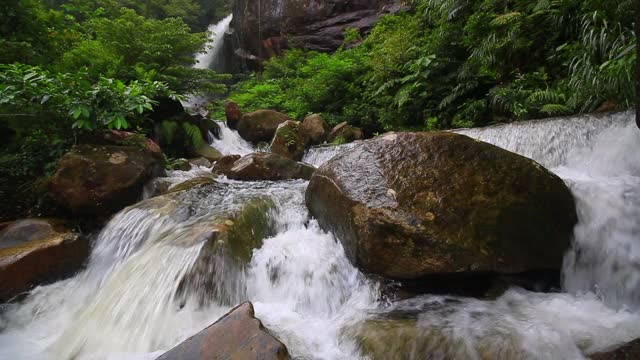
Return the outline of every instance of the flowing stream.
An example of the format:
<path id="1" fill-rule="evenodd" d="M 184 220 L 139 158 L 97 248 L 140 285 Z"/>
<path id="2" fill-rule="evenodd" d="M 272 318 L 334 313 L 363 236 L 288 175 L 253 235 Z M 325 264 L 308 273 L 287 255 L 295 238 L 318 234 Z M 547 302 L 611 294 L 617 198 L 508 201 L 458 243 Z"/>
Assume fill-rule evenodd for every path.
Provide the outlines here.
<path id="1" fill-rule="evenodd" d="M 636 129 L 630 112 L 594 117 L 588 116 L 527 122 L 459 132 L 534 158 L 567 181 L 577 200 L 579 223 L 575 230 L 575 246 L 565 256 L 564 281 L 565 293 L 545 294 L 514 288 L 495 300 L 426 295 L 393 303 L 381 301 L 379 285 L 350 265 L 338 240 L 321 230 L 304 207 L 305 181 L 264 182 L 237 182 L 221 178 L 215 186 L 145 200 L 116 214 L 96 238 L 87 268 L 70 279 L 34 289 L 23 302 L 5 305 L 0 314 L 0 359 L 153 359 L 214 321 L 240 301 L 252 300 L 257 315 L 287 346 L 296 359 L 357 359 L 363 356 L 348 329 L 360 321 L 395 312 L 414 314 L 416 329 L 437 329 L 450 340 L 432 344 L 423 340 L 408 353 L 395 353 L 394 359 L 483 359 L 486 352 L 516 359 L 580 359 L 587 354 L 640 337 L 639 295 L 640 217 L 640 132 Z M 239 207 L 249 199 L 268 196 L 276 205 L 269 215 L 275 223 L 276 235 L 266 239 L 244 268 L 218 266 L 205 275 L 219 283 L 216 294 L 202 303 L 196 293 L 180 292 L 180 282 L 199 256 L 207 223 Z M 351 146 L 311 149 L 304 159 L 318 165 Z M 388 335 L 384 339 L 390 350 L 400 340 Z M 183 171 L 169 175 L 188 178 Z"/>

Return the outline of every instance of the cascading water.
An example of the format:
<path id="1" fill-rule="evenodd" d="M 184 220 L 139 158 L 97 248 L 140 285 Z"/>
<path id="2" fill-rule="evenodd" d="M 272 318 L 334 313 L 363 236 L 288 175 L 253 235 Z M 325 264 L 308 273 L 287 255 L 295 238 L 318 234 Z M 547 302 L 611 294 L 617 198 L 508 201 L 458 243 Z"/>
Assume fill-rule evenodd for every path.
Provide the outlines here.
<path id="1" fill-rule="evenodd" d="M 513 288 L 495 300 L 426 295 L 389 304 L 381 301 L 378 286 L 349 263 L 339 242 L 310 219 L 304 203 L 305 181 L 267 182 L 237 182 L 220 178 L 217 185 L 145 200 L 116 214 L 96 239 L 87 268 L 72 279 L 36 288 L 22 303 L 8 304 L 0 313 L 0 359 L 152 359 L 214 321 L 236 303 L 246 300 L 254 302 L 257 316 L 286 344 L 293 356 L 304 359 L 353 359 L 363 357 L 351 330 L 355 324 L 399 314 L 411 314 L 415 322 L 403 318 L 401 326 L 410 326 L 409 334 L 424 332 L 434 334 L 414 343 L 390 336 L 380 339 L 393 358 L 483 359 L 487 353 L 515 359 L 578 359 L 589 353 L 640 337 L 640 316 L 628 309 L 637 308 L 636 261 L 638 246 L 631 240 L 638 239 L 640 167 L 635 159 L 640 149 L 640 132 L 633 127 L 631 112 L 599 117 L 582 117 L 522 123 L 460 132 L 532 157 L 550 168 L 567 181 L 576 196 L 580 222 L 576 229 L 576 243 L 565 259 L 565 294 L 542 294 Z M 272 215 L 277 233 L 256 250 L 246 268 L 219 268 L 206 275 L 225 285 L 203 305 L 196 295 L 182 290 L 180 284 L 201 253 L 208 224 L 249 199 L 266 196 L 276 204 Z M 318 165 L 350 147 L 312 149 L 304 159 Z M 412 351 L 392 353 L 400 343 L 409 346 Z M 175 172 L 172 176 L 188 177 L 187 173 Z"/>
<path id="2" fill-rule="evenodd" d="M 219 121 L 218 124 L 220 129 L 219 134 L 219 138 L 216 138 L 210 135 L 210 145 L 218 150 L 224 155 L 239 155 L 243 156 L 256 151 L 255 147 L 245 140 L 235 131 L 229 128 L 224 121 Z"/>
<path id="3" fill-rule="evenodd" d="M 208 27 L 209 36 L 209 40 L 206 45 L 206 52 L 197 54 L 195 58 L 196 62 L 193 68 L 206 69 L 221 70 L 218 64 L 219 60 L 219 56 L 223 48 L 225 35 L 228 30 L 233 17 L 231 14 L 218 22 L 217 24 L 213 24 Z M 186 101 L 185 106 L 189 108 L 196 108 L 198 107 L 208 100 L 208 98 L 203 96 L 190 96 Z"/>
<path id="4" fill-rule="evenodd" d="M 339 154 L 354 148 L 360 143 L 358 142 L 349 143 L 340 145 L 327 145 L 314 147 L 306 151 L 302 160 L 304 162 L 318 167 L 320 166 L 334 157 Z"/>

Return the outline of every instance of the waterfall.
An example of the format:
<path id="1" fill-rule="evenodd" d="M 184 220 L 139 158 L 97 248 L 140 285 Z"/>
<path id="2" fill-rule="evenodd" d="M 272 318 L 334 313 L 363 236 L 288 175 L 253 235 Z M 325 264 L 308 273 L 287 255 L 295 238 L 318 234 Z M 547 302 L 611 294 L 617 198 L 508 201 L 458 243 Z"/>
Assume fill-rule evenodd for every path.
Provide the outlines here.
<path id="1" fill-rule="evenodd" d="M 225 35 L 228 30 L 233 17 L 232 15 L 229 15 L 215 24 L 212 24 L 208 27 L 209 39 L 206 45 L 206 52 L 197 54 L 195 58 L 196 62 L 193 68 L 202 69 L 212 69 L 218 71 L 224 71 L 220 67 L 220 61 L 219 56 L 223 48 Z M 187 97 L 186 101 L 184 103 L 184 107 L 195 109 L 210 99 L 204 95 L 192 95 Z"/>
<path id="2" fill-rule="evenodd" d="M 219 134 L 219 139 L 212 136 L 210 136 L 210 145 L 219 151 L 224 155 L 239 155 L 243 156 L 256 151 L 255 147 L 240 136 L 237 131 L 230 129 L 224 121 L 217 121 L 220 129 Z"/>
<path id="3" fill-rule="evenodd" d="M 0 359 L 153 359 L 214 321 L 239 301 L 253 301 L 257 317 L 285 343 L 295 358 L 314 359 L 363 359 L 349 328 L 358 322 L 394 314 L 409 314 L 416 319 L 413 333 L 432 328 L 436 340 L 446 336 L 449 342 L 435 342 L 428 352 L 394 353 L 393 358 L 421 359 L 439 356 L 455 359 L 481 359 L 484 350 L 516 359 L 582 359 L 585 353 L 597 351 L 640 337 L 640 316 L 635 312 L 638 305 L 640 194 L 640 133 L 634 126 L 631 112 L 596 116 L 584 116 L 527 122 L 457 132 L 509 149 L 542 162 L 567 182 L 576 197 L 579 216 L 574 246 L 565 257 L 564 272 L 565 293 L 536 293 L 513 288 L 495 300 L 425 295 L 389 304 L 381 300 L 378 282 L 357 270 L 347 259 L 337 238 L 321 230 L 303 205 L 307 181 L 241 182 L 219 178 L 217 185 L 148 199 L 125 209 L 113 217 L 96 238 L 87 268 L 71 279 L 35 288 L 23 302 L 5 305 L 0 311 Z M 266 239 L 244 268 L 215 267 L 206 276 L 222 284 L 204 304 L 195 294 L 180 291 L 181 280 L 200 255 L 209 224 L 251 198 L 271 198 L 276 207 L 269 215 L 275 223 L 275 235 Z M 304 160 L 317 166 L 356 145 L 311 148 Z M 230 149 L 233 132 L 222 127 L 223 136 L 218 149 Z M 185 179 L 198 173 L 173 172 L 170 179 Z M 385 347 L 405 340 L 391 336 L 384 339 Z"/>

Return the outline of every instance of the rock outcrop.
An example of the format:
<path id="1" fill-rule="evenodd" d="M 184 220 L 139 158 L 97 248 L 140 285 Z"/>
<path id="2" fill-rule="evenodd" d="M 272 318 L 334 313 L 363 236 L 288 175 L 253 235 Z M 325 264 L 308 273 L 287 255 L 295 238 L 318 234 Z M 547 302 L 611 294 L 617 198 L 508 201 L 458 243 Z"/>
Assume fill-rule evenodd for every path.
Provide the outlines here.
<path id="1" fill-rule="evenodd" d="M 262 60 L 282 54 L 283 50 L 289 47 L 301 48 L 326 52 L 333 52 L 344 44 L 345 29 L 355 29 L 362 34 L 368 33 L 382 14 L 397 12 L 402 8 L 397 0 L 355 0 L 351 1 L 337 0 L 263 0 L 259 2 L 251 0 L 239 0 L 234 2 L 233 13 L 234 17 L 231 25 L 237 37 L 236 55 L 246 62 L 249 67 L 256 68 Z"/>
<path id="2" fill-rule="evenodd" d="M 252 142 L 256 144 L 260 142 L 271 142 L 279 125 L 291 119 L 286 115 L 273 110 L 259 110 L 243 115 L 237 126 L 237 130 L 241 137 L 248 141 Z"/>
<path id="3" fill-rule="evenodd" d="M 309 141 L 301 132 L 301 123 L 294 121 L 287 121 L 279 125 L 270 146 L 272 152 L 296 161 L 302 160 L 306 147 Z"/>
<path id="4" fill-rule="evenodd" d="M 565 252 L 569 246 L 577 216 L 573 196 L 561 179 L 532 160 L 462 135 L 444 133 L 391 133 L 371 140 L 329 161 L 315 172 L 306 193 L 306 204 L 323 229 L 333 231 L 340 239 L 350 260 L 365 271 L 396 279 L 414 279 L 429 275 L 474 272 L 510 274 L 543 269 L 559 269 Z"/>
<path id="5" fill-rule="evenodd" d="M 138 135 L 116 131 L 107 131 L 96 142 L 76 145 L 66 154 L 62 157 L 57 166 L 57 170 L 50 183 L 50 191 L 52 196 L 59 204 L 78 215 L 107 215 L 118 211 L 128 205 L 135 203 L 141 196 L 144 183 L 154 176 L 163 172 L 163 156 L 158 146 L 150 140 Z"/>
<path id="6" fill-rule="evenodd" d="M 288 360 L 290 356 L 285 345 L 271 334 L 255 316 L 252 303 L 246 302 L 236 307 L 213 324 L 175 347 L 171 350 L 158 358 L 158 360 L 200 360 L 223 359 L 262 360 Z"/>
<path id="7" fill-rule="evenodd" d="M 215 163 L 212 169 L 212 172 L 217 175 L 221 175 L 226 173 L 232 168 L 234 163 L 242 157 L 239 155 L 225 155 L 216 162 Z"/>
<path id="8" fill-rule="evenodd" d="M 228 178 L 236 180 L 254 181 L 267 180 L 274 181 L 296 179 L 310 179 L 315 169 L 313 166 L 291 160 L 280 155 L 272 153 L 253 153 L 243 157 L 235 162 L 229 170 L 223 172 Z"/>
<path id="9" fill-rule="evenodd" d="M 63 222 L 59 220 L 43 219 L 29 219 L 13 222 L 0 232 L 0 302 L 7 301 L 37 285 L 58 280 L 71 275 L 81 268 L 89 254 L 89 243 L 86 238 L 66 228 Z"/>

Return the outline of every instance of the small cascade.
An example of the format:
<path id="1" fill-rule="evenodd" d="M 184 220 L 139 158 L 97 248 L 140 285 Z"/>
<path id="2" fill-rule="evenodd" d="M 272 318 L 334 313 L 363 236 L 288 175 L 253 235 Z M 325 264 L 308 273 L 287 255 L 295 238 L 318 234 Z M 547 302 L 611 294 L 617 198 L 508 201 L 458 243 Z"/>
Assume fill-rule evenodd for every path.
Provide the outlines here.
<path id="1" fill-rule="evenodd" d="M 573 293 L 594 292 L 608 304 L 614 307 L 640 309 L 640 215 L 640 162 L 637 157 L 640 152 L 640 131 L 635 127 L 633 111 L 595 116 L 591 115 L 516 123 L 480 129 L 462 130 L 458 132 L 527 156 L 543 164 L 565 180 L 575 195 L 579 221 L 575 231 L 575 245 L 565 258 L 564 271 L 564 288 Z"/>
<path id="2" fill-rule="evenodd" d="M 255 147 L 240 136 L 237 131 L 230 129 L 224 121 L 217 121 L 220 129 L 219 134 L 219 138 L 216 138 L 210 135 L 210 145 L 219 151 L 224 155 L 239 155 L 243 156 L 256 151 Z"/>
<path id="3" fill-rule="evenodd" d="M 308 149 L 305 153 L 301 161 L 312 165 L 318 167 L 330 160 L 334 157 L 340 154 L 352 149 L 357 146 L 358 146 L 359 142 L 354 142 L 340 145 L 326 145 L 318 146 Z"/>

